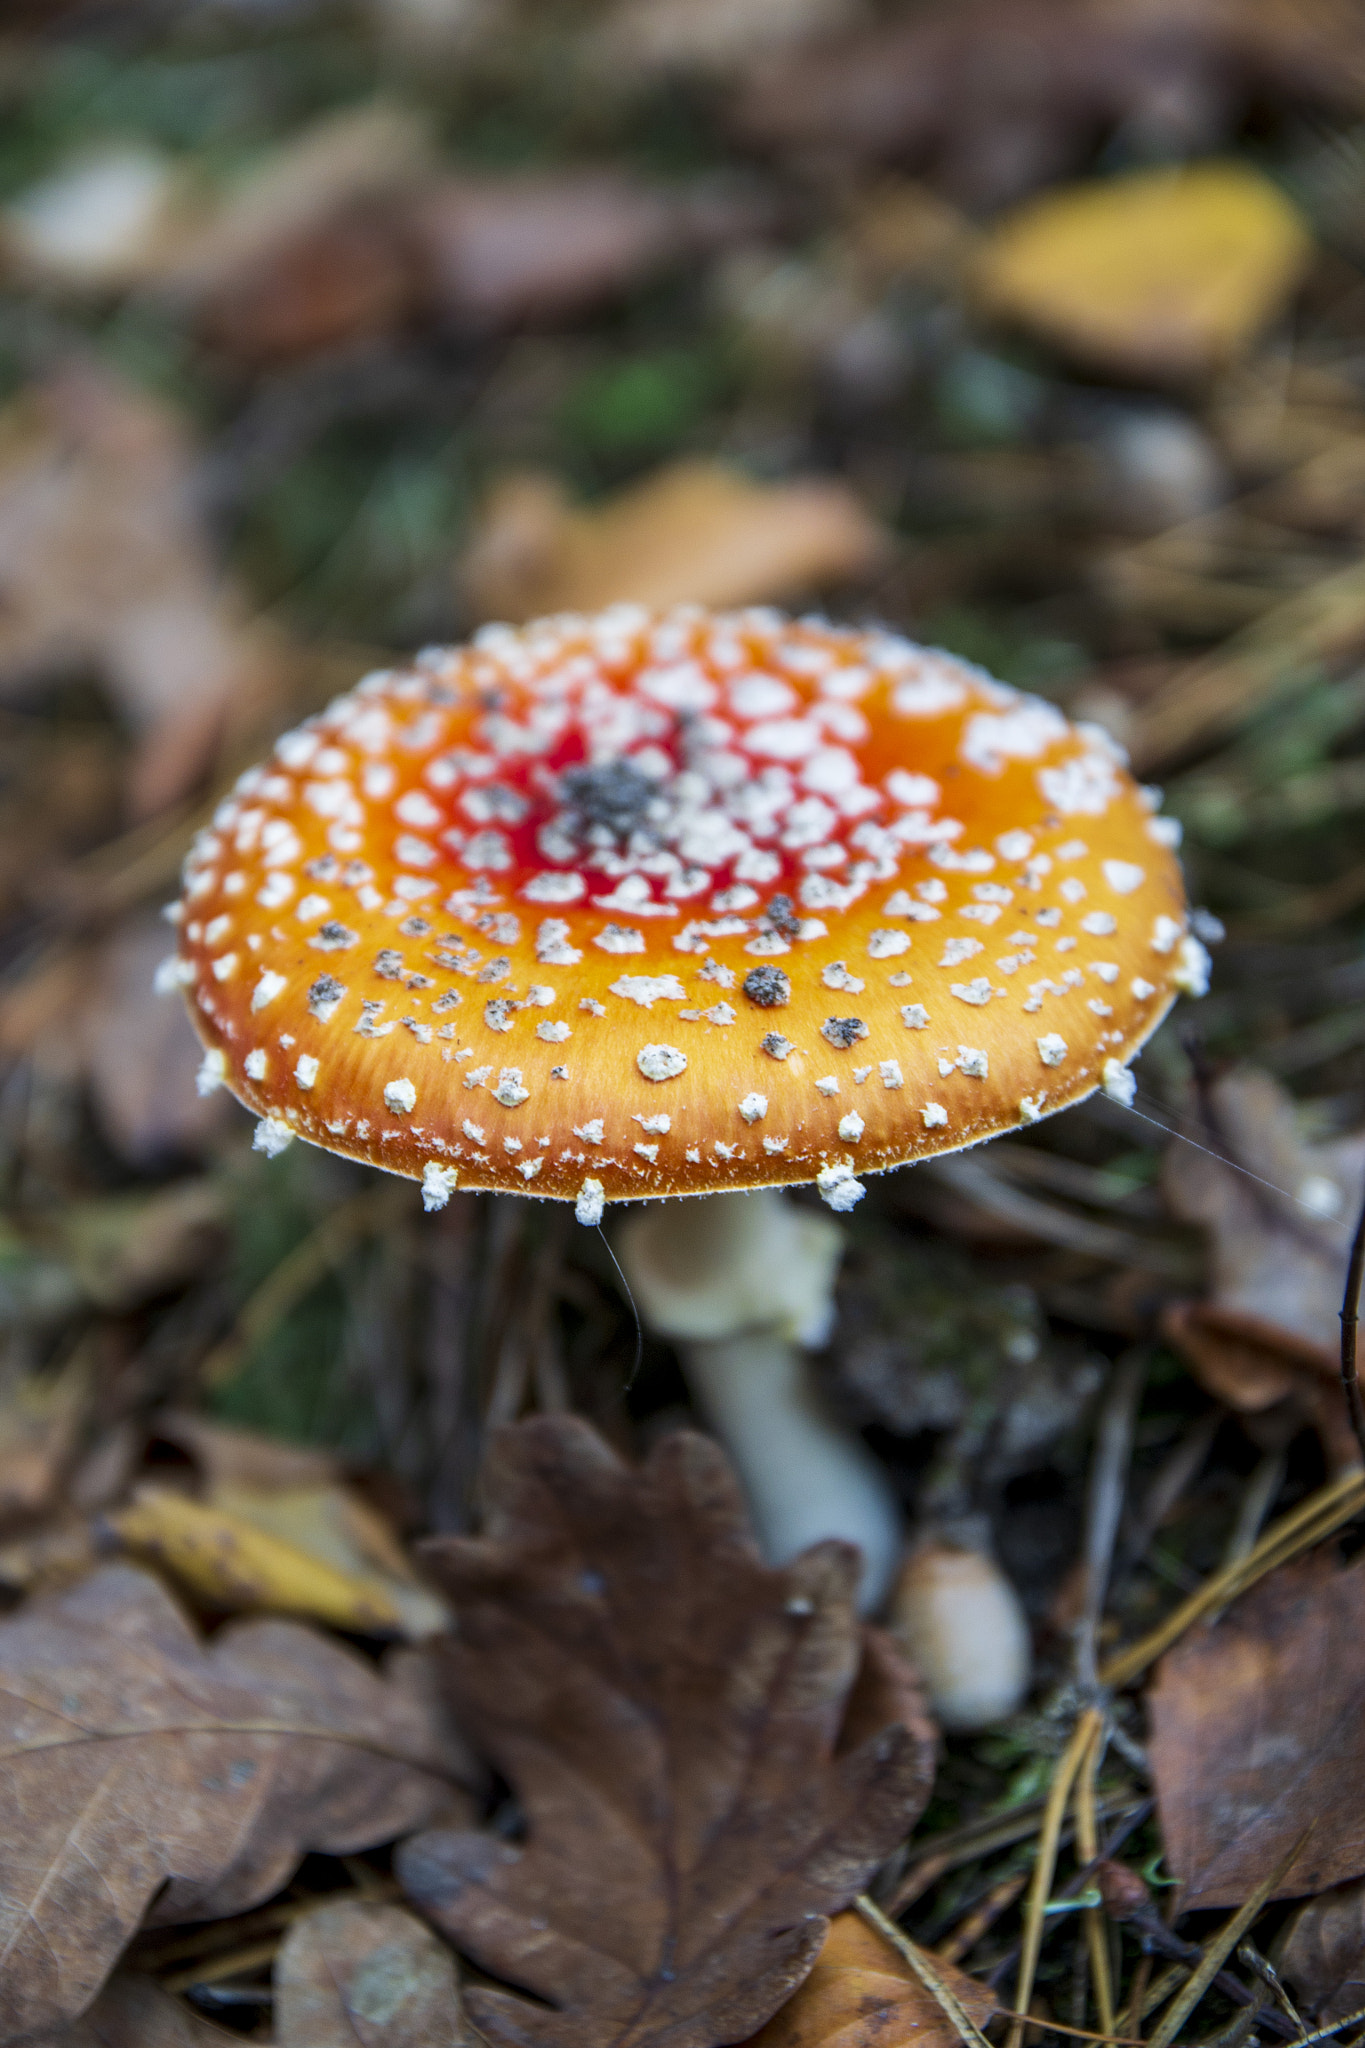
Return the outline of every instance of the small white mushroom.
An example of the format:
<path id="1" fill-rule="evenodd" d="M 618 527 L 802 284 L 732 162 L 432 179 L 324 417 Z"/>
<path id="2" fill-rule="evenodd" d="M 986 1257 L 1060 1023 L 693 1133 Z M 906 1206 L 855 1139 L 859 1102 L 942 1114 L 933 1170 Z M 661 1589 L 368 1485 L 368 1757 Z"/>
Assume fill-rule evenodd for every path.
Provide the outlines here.
<path id="1" fill-rule="evenodd" d="M 1016 1712 L 1028 1690 L 1031 1665 L 1031 1644 L 1027 1622 L 1014 1588 L 982 1543 L 933 1534 L 915 1546 L 902 1567 L 890 1603 L 887 1628 L 924 1679 L 937 1718 L 946 1730 L 966 1731 L 986 1727 Z"/>

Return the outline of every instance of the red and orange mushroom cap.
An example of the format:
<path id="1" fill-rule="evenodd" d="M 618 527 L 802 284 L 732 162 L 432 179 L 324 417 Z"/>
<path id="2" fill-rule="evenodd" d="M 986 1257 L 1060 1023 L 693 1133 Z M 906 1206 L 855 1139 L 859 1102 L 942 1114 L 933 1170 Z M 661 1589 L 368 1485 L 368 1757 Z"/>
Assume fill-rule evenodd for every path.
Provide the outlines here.
<path id="1" fill-rule="evenodd" d="M 468 646 L 423 652 L 411 667 L 373 675 L 280 742 L 220 807 L 187 862 L 178 972 L 206 1047 L 205 1085 L 221 1080 L 263 1119 L 256 1141 L 269 1152 L 297 1137 L 419 1180 L 432 1207 L 458 1185 L 575 1200 L 587 1221 L 608 1201 L 814 1181 L 837 1209 L 859 1199 L 858 1176 L 971 1144 L 1060 1109 L 1102 1085 L 1126 1098 L 1128 1064 L 1182 987 L 1198 991 L 1205 957 L 1188 932 L 1172 829 L 1128 775 L 1108 738 L 949 655 L 894 636 L 754 610 L 728 615 L 618 607 L 481 630 Z"/>

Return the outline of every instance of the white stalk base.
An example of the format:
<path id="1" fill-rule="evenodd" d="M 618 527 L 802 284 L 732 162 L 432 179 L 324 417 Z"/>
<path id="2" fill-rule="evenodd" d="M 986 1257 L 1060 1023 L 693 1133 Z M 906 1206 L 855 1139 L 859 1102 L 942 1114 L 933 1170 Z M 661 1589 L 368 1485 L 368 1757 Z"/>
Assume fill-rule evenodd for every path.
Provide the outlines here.
<path id="1" fill-rule="evenodd" d="M 760 1546 L 770 1563 L 783 1564 L 816 1541 L 836 1537 L 859 1547 L 864 1561 L 858 1604 L 862 1613 L 874 1612 L 886 1598 L 903 1548 L 899 1505 L 884 1469 L 858 1439 L 839 1426 L 826 1412 L 811 1364 L 776 1330 L 750 1331 L 709 1342 L 683 1341 L 679 1348 L 688 1382 L 708 1423 L 727 1449 L 744 1487 Z"/>

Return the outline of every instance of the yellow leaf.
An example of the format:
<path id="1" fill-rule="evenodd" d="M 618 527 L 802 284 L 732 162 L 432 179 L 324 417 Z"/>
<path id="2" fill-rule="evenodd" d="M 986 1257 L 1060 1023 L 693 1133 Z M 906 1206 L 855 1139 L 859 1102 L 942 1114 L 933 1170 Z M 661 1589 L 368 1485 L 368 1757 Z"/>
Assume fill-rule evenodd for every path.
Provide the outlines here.
<path id="1" fill-rule="evenodd" d="M 971 270 L 976 296 L 986 309 L 1034 330 L 1078 357 L 1122 374 L 1168 378 L 1200 373 L 1242 352 L 1284 305 L 1305 271 L 1314 247 L 1308 227 L 1279 189 L 1244 164 L 1212 162 L 1181 169 L 1146 170 L 1050 192 L 1017 209 L 984 238 Z"/>
<path id="2" fill-rule="evenodd" d="M 382 1590 L 399 1613 L 403 1634 L 419 1638 L 446 1627 L 449 1614 L 440 1599 L 417 1578 L 390 1527 L 364 1500 L 339 1483 L 268 1488 L 221 1482 L 210 1485 L 207 1504 L 291 1545 L 356 1582 Z"/>
<path id="3" fill-rule="evenodd" d="M 852 1910 L 835 1916 L 811 1974 L 746 2048 L 959 2048 L 958 2034 L 934 1998 L 899 1955 Z M 998 2007 L 991 1990 L 936 1957 L 931 1959 L 935 1968 L 972 2019 L 981 2026 Z"/>
<path id="4" fill-rule="evenodd" d="M 228 1609 L 262 1610 L 308 1616 L 338 1628 L 364 1633 L 407 1634 L 399 1604 L 381 1581 L 345 1571 L 237 1515 L 166 1489 L 146 1486 L 139 1489 L 130 1505 L 108 1516 L 109 1524 L 128 1550 L 160 1565 L 202 1599 Z"/>
<path id="5" fill-rule="evenodd" d="M 884 534 L 846 485 L 826 478 L 763 485 L 710 460 L 689 460 L 670 465 L 592 509 L 573 508 L 556 479 L 537 474 L 509 478 L 494 494 L 462 572 L 466 590 L 480 614 L 516 621 L 561 610 L 593 611 L 619 599 L 660 607 L 686 601 L 721 607 L 771 600 L 868 574 L 887 548 Z"/>

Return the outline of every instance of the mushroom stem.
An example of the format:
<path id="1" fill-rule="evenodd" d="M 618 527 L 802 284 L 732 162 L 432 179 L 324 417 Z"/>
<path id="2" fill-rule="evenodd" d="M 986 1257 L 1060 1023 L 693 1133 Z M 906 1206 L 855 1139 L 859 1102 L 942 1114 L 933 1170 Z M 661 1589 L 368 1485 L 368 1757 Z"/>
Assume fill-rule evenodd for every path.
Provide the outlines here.
<path id="1" fill-rule="evenodd" d="M 679 1349 L 688 1383 L 709 1425 L 725 1445 L 739 1473 L 763 1550 L 774 1563 L 785 1562 L 819 1539 L 835 1536 L 859 1546 L 865 1558 L 859 1604 L 868 1613 L 880 1606 L 891 1583 L 902 1544 L 898 1506 L 880 1465 L 855 1436 L 841 1428 L 828 1412 L 808 1361 L 781 1333 L 770 1327 L 711 1342 L 681 1342 Z"/>
<path id="2" fill-rule="evenodd" d="M 864 1558 L 859 1604 L 872 1612 L 885 1598 L 901 1552 L 901 1517 L 883 1466 L 829 1413 L 803 1347 L 825 1342 L 833 1320 L 832 1285 L 841 1250 L 840 1234 L 831 1221 L 798 1208 L 773 1190 L 746 1195 L 717 1195 L 649 1209 L 630 1219 L 620 1237 L 621 1262 L 649 1324 L 677 1344 L 688 1382 L 707 1421 L 728 1450 L 744 1486 L 761 1546 L 771 1561 L 781 1564 L 820 1538 L 836 1537 L 859 1546 Z"/>

